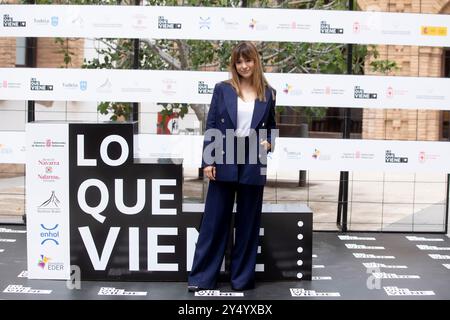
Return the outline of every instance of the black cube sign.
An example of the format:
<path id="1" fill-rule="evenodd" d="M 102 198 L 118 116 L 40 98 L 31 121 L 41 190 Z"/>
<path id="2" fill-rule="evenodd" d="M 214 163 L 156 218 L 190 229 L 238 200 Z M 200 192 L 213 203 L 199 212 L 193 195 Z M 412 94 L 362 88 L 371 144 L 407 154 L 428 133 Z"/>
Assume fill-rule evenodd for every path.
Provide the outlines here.
<path id="1" fill-rule="evenodd" d="M 107 123 L 109 124 L 69 124 L 70 229 L 71 264 L 80 267 L 82 279 L 136 279 L 155 280 L 169 276 L 174 277 L 174 271 L 186 270 L 185 239 L 178 232 L 176 219 L 182 208 L 182 166 L 175 164 L 157 164 L 133 163 L 133 124 Z M 185 272 L 177 273 L 180 280 L 185 280 Z"/>
<path id="2" fill-rule="evenodd" d="M 133 157 L 133 141 L 134 123 L 106 123 L 102 124 L 69 124 L 69 160 L 70 253 L 71 265 L 79 267 L 82 280 L 113 280 L 186 281 L 191 267 L 202 214 L 201 206 L 188 212 L 182 212 L 182 165 L 170 162 L 136 163 Z M 260 244 L 261 249 L 257 259 L 257 278 L 261 280 L 311 280 L 312 231 L 312 212 L 276 212 L 272 210 L 262 214 Z M 221 280 L 229 276 L 230 259 L 227 254 Z M 227 252 L 231 251 L 233 237 L 230 237 Z"/>

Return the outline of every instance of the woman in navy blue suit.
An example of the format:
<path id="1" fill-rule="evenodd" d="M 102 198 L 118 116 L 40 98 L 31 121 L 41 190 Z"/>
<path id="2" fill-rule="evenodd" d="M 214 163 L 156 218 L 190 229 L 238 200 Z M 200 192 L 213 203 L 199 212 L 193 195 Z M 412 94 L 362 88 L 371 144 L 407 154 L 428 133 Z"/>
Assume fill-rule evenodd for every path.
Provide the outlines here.
<path id="1" fill-rule="evenodd" d="M 216 288 L 218 278 L 228 240 L 233 207 L 236 200 L 235 228 L 234 243 L 231 254 L 230 274 L 232 290 L 244 290 L 254 288 L 255 269 L 259 235 L 264 186 L 266 182 L 266 161 L 267 151 L 273 150 L 275 135 L 271 133 L 275 128 L 275 91 L 269 85 L 264 75 L 260 57 L 255 46 L 250 42 L 241 42 L 233 49 L 230 63 L 231 79 L 216 84 L 207 119 L 202 166 L 205 176 L 209 178 L 209 186 L 192 267 L 188 281 L 188 291 L 194 291 Z"/>

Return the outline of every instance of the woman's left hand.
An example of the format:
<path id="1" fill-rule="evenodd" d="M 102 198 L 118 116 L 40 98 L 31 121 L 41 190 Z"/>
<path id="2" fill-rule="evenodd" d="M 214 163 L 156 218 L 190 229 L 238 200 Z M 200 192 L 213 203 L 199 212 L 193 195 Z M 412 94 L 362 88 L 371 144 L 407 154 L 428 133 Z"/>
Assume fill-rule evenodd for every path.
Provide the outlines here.
<path id="1" fill-rule="evenodd" d="M 271 148 L 271 144 L 266 140 L 263 141 L 259 144 L 262 145 L 266 151 L 270 150 Z"/>

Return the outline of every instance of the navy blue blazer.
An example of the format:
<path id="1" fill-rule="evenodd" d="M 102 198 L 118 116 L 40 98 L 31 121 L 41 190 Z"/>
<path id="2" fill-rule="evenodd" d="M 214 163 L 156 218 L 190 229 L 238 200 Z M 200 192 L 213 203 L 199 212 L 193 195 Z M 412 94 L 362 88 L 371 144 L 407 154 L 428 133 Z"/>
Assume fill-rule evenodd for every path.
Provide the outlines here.
<path id="1" fill-rule="evenodd" d="M 237 129 L 237 94 L 235 90 L 229 82 L 220 82 L 215 85 L 210 107 L 207 118 L 203 148 L 202 167 L 213 165 L 216 167 L 216 180 L 221 181 L 238 182 L 243 184 L 258 185 L 264 185 L 266 182 L 266 154 L 259 145 L 261 141 L 266 140 L 271 144 L 271 151 L 274 150 L 275 142 L 271 130 L 276 128 L 275 111 L 275 98 L 276 91 L 270 87 L 266 87 L 265 93 L 266 101 L 255 100 L 255 105 L 250 128 L 255 130 L 254 135 L 249 138 L 250 142 L 250 153 L 255 152 L 252 164 L 248 164 L 248 158 L 245 163 L 238 166 L 236 159 L 236 137 L 230 145 L 229 133 Z M 234 147 L 227 159 L 227 144 L 229 149 L 232 145 Z M 213 155 L 213 158 L 204 156 L 209 153 Z M 230 158 L 234 159 L 230 164 Z"/>

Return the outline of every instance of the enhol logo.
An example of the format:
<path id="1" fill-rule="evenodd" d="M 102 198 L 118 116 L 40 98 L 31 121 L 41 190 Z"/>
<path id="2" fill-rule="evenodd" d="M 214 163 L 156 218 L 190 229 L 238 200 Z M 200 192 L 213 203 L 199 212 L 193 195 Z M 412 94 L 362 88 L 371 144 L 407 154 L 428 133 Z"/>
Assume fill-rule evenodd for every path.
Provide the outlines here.
<path id="1" fill-rule="evenodd" d="M 59 228 L 59 224 L 57 224 L 53 226 L 48 227 L 43 224 L 39 224 L 43 230 L 43 232 L 41 229 L 40 235 L 41 241 L 41 245 L 43 245 L 49 242 L 56 244 L 57 246 L 59 245 L 59 241 L 60 235 L 58 228 Z"/>
<path id="2" fill-rule="evenodd" d="M 208 29 L 209 31 L 211 24 L 211 17 L 205 17 L 207 18 L 201 17 L 199 17 L 199 28 L 202 29 Z"/>

